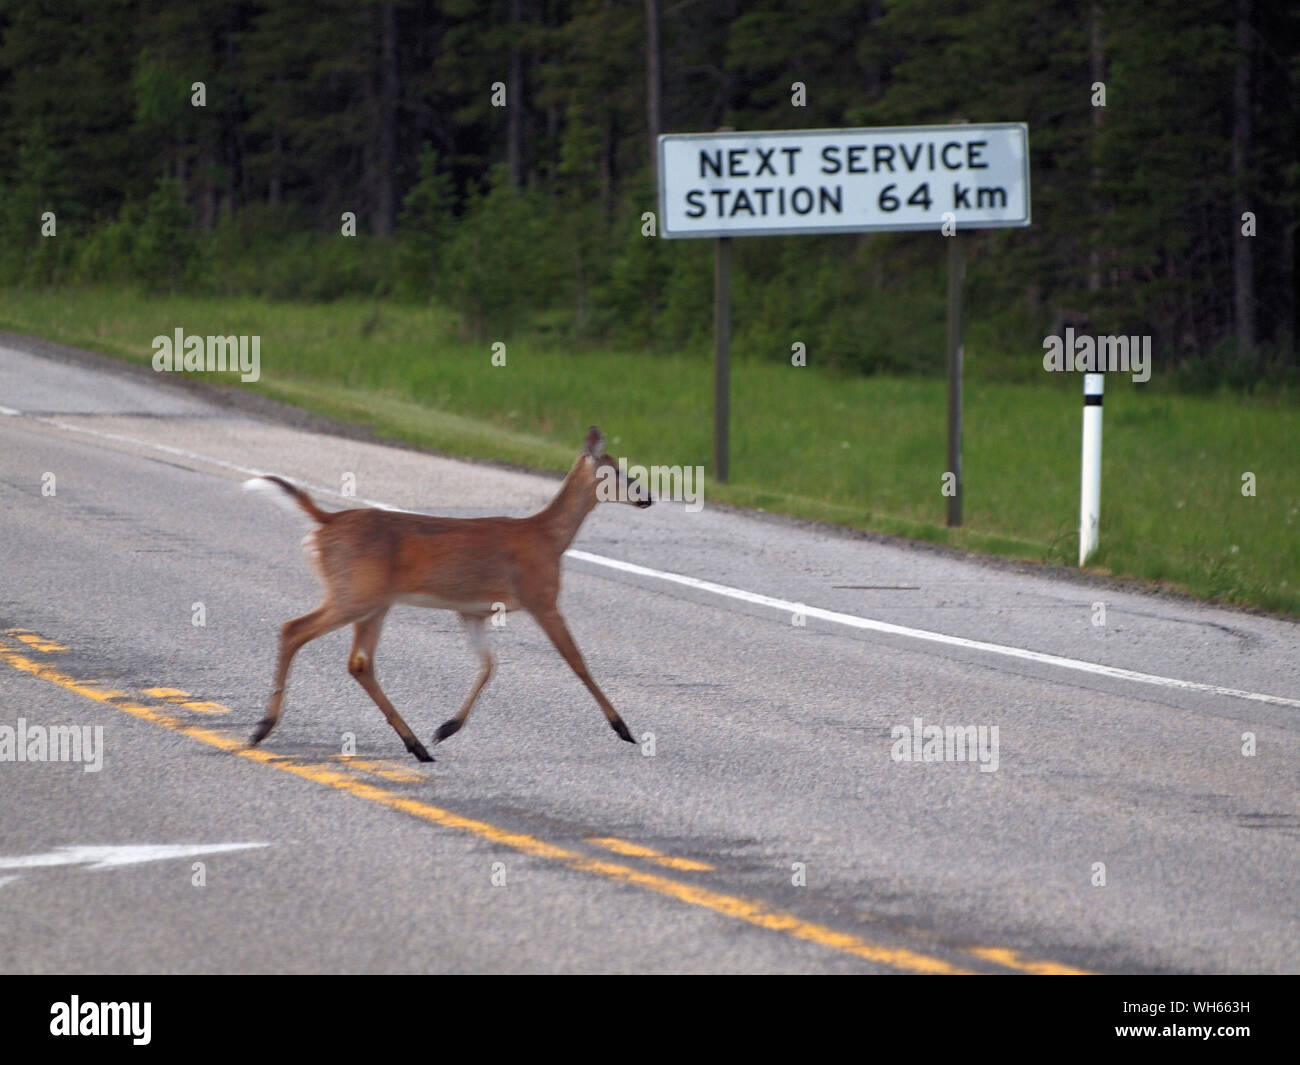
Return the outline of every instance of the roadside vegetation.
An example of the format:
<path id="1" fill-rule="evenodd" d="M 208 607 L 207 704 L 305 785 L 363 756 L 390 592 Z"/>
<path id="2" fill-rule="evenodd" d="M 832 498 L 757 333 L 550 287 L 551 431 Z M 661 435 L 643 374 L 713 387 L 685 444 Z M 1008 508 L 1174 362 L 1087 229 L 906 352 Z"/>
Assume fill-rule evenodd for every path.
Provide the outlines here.
<path id="1" fill-rule="evenodd" d="M 602 346 L 572 347 L 538 332 L 505 339 L 506 366 L 493 366 L 491 342 L 461 339 L 458 317 L 442 310 L 383 300 L 340 299 L 326 304 L 152 295 L 124 287 L 90 287 L 77 290 L 0 291 L 0 326 L 148 364 L 153 336 L 181 327 L 188 334 L 261 335 L 261 381 L 241 385 L 232 373 L 203 375 L 220 387 L 245 388 L 372 428 L 381 436 L 464 455 L 554 470 L 566 469 L 582 431 L 593 422 L 608 430 L 612 452 L 639 464 L 703 465 L 707 498 L 1006 556 L 1073 565 L 1077 550 L 1081 398 L 1076 375 L 1038 375 L 1030 382 L 980 374 L 986 356 L 978 344 L 969 345 L 965 421 L 966 502 L 963 529 L 944 526 L 945 382 L 921 376 L 862 375 L 819 364 L 814 351 L 806 368 L 741 353 L 733 369 L 732 484 L 711 482 L 711 371 L 707 344 L 699 343 L 673 356 Z M 1300 415 L 1293 403 L 1226 392 L 1211 396 L 1158 392 L 1112 374 L 1105 407 L 1101 548 L 1089 568 L 1150 581 L 1227 602 L 1300 615 Z M 1242 495 L 1244 473 L 1255 474 L 1255 496 Z"/>

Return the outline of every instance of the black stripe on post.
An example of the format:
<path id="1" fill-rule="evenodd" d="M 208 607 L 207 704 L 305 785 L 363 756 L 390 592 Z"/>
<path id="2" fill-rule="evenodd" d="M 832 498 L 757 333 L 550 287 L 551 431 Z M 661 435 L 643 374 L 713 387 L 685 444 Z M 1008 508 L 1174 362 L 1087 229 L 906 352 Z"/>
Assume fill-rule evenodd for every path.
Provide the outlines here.
<path id="1" fill-rule="evenodd" d="M 1084 406 L 1103 406 L 1103 396 L 1100 394 L 1085 394 L 1084 399 Z"/>

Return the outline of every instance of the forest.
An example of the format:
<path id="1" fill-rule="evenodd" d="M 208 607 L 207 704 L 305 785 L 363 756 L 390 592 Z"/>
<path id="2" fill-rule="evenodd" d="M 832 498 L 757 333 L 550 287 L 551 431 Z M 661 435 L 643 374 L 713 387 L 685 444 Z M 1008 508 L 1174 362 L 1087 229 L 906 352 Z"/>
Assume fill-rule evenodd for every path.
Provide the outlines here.
<path id="1" fill-rule="evenodd" d="M 1296 331 L 1300 14 L 1295 6 L 1234 0 L 1067 3 L 1060 0 L 757 0 L 438 0 L 192 0 L 65 0 L 0 4 L 0 283 L 25 288 L 119 284 L 202 295 L 321 301 L 353 296 L 437 304 L 455 312 L 467 339 L 530 333 L 572 346 L 603 342 L 656 353 L 706 347 L 712 332 L 712 241 L 665 241 L 644 236 L 643 212 L 656 210 L 655 144 L 660 133 L 986 122 L 1027 122 L 1031 155 L 1033 225 L 968 234 L 967 329 L 985 372 L 1022 377 L 1040 367 L 1043 338 L 1066 322 L 1100 332 L 1149 336 L 1162 386 L 1293 393 L 1298 380 Z M 786 359 L 792 334 L 824 365 L 853 373 L 932 373 L 943 365 L 944 254 L 936 233 L 749 238 L 735 242 L 734 331 L 741 357 Z"/>

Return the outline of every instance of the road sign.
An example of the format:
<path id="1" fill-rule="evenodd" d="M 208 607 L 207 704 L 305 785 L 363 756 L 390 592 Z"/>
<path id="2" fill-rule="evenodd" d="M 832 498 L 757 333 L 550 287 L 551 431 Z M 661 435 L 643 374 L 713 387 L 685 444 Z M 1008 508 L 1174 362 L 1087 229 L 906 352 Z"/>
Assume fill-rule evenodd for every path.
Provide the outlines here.
<path id="1" fill-rule="evenodd" d="M 956 229 L 1015 227 L 1030 225 L 1028 133 L 1024 123 L 792 131 L 723 132 L 661 135 L 659 139 L 660 235 L 667 238 L 716 237 L 905 230 L 939 230 L 949 213 Z"/>
<path id="2" fill-rule="evenodd" d="M 950 240 L 948 302 L 948 419 L 947 522 L 952 527 L 961 525 L 963 490 L 961 453 L 962 397 L 961 282 L 965 266 L 958 233 L 962 229 L 1020 227 L 1030 225 L 1028 130 L 1024 123 L 960 124 L 955 125 L 824 130 L 736 132 L 727 128 L 710 133 L 660 135 L 659 140 L 659 235 L 666 238 L 716 238 L 714 470 L 719 483 L 729 478 L 730 237 L 919 230 L 937 231 Z"/>

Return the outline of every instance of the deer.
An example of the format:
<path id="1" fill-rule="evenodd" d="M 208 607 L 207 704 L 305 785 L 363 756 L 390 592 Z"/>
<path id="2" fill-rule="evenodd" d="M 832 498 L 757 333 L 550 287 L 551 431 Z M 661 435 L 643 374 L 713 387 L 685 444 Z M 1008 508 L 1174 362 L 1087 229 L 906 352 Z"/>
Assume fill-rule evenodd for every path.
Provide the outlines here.
<path id="1" fill-rule="evenodd" d="M 595 699 L 611 728 L 625 742 L 636 743 L 622 718 L 593 679 L 558 607 L 562 557 L 597 502 L 617 501 L 645 508 L 654 503 L 647 487 L 629 477 L 605 451 L 605 435 L 594 426 L 586 434 L 582 448 L 554 498 L 544 509 L 526 517 L 449 518 L 367 507 L 337 511 L 324 511 L 304 490 L 278 475 L 262 475 L 245 482 L 245 487 L 281 491 L 285 502 L 297 505 L 316 525 L 302 543 L 326 590 L 319 607 L 282 625 L 271 696 L 265 713 L 248 740 L 250 749 L 266 738 L 280 719 L 290 665 L 297 652 L 310 641 L 351 623 L 354 629 L 347 667 L 419 763 L 435 761 L 381 689 L 375 674 L 375 651 L 388 611 L 399 604 L 458 612 L 481 669 L 457 714 L 440 726 L 433 740 L 434 747 L 459 732 L 493 673 L 494 662 L 486 640 L 485 623 L 494 612 L 523 610 L 530 614 Z"/>

